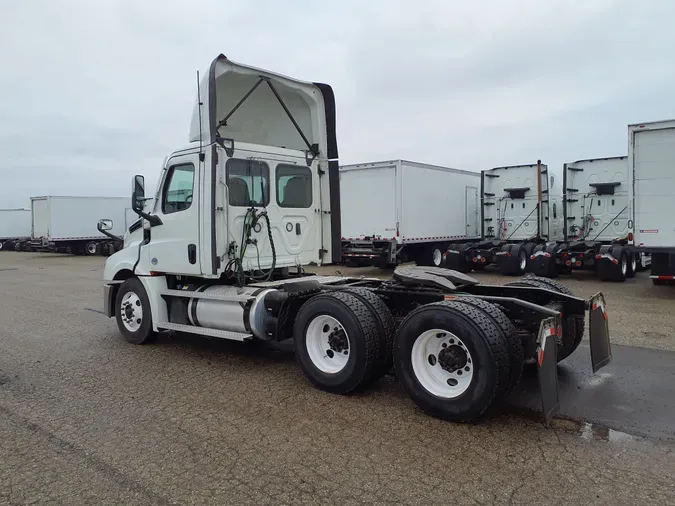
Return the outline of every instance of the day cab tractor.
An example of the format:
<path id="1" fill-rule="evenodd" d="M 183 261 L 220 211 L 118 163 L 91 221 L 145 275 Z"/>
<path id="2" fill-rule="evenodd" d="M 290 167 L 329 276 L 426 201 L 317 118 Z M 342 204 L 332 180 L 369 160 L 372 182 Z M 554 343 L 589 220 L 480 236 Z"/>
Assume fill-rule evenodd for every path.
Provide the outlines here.
<path id="1" fill-rule="evenodd" d="M 398 267 L 390 280 L 307 274 L 302 267 L 311 263 L 324 265 L 340 258 L 340 203 L 334 93 L 327 84 L 305 82 L 233 62 L 221 54 L 214 60 L 199 87 L 188 145 L 166 157 L 152 208 L 143 211 L 144 178 L 134 176 L 131 204 L 142 220 L 124 235 L 124 248 L 107 258 L 104 273 L 104 308 L 128 343 L 148 344 L 162 330 L 239 341 L 293 341 L 298 364 L 309 381 L 318 388 L 337 395 L 361 390 L 394 370 L 402 386 L 418 406 L 434 416 L 456 421 L 475 421 L 508 394 L 520 380 L 525 363 L 538 368 L 544 414 L 549 420 L 558 406 L 557 362 L 573 353 L 581 341 L 588 318 L 593 371 L 609 362 L 611 355 L 604 297 L 600 293 L 586 300 L 574 296 L 563 286 L 551 280 L 526 278 L 501 286 L 483 285 L 465 274 L 435 267 Z M 112 225 L 104 219 L 98 225 L 103 231 Z"/>

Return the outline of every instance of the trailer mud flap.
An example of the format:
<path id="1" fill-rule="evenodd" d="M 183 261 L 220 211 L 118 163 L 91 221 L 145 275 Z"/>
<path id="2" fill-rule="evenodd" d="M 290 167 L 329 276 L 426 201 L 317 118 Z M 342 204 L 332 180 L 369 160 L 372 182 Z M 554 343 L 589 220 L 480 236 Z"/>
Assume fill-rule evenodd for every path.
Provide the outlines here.
<path id="1" fill-rule="evenodd" d="M 559 409 L 559 395 L 557 369 L 557 337 L 562 333 L 561 321 L 560 316 L 545 318 L 541 323 L 537 340 L 537 353 L 536 357 L 540 390 L 544 417 L 546 425 L 549 426 L 552 418 Z"/>
<path id="2" fill-rule="evenodd" d="M 602 293 L 598 293 L 589 299 L 589 334 L 592 369 L 594 373 L 609 363 L 612 357 L 608 326 L 608 319 L 604 297 Z"/>

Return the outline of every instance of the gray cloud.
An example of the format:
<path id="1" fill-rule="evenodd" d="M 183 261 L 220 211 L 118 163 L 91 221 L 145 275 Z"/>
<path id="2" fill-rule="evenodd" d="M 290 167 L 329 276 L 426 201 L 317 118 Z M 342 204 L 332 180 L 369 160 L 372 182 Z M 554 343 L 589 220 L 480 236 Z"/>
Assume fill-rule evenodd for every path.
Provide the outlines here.
<path id="1" fill-rule="evenodd" d="M 671 89 L 675 74 L 672 58 L 675 36 L 669 27 L 675 15 L 675 4 L 668 0 L 637 3 L 624 0 L 591 0 L 584 2 L 521 0 L 472 3 L 440 0 L 321 3 L 304 1 L 287 4 L 272 1 L 222 2 L 211 0 L 185 2 L 133 1 L 37 0 L 7 4 L 0 19 L 0 175 L 0 208 L 27 205 L 29 196 L 42 194 L 127 195 L 132 174 L 145 173 L 149 185 L 155 184 L 162 160 L 169 151 L 185 144 L 196 90 L 196 70 L 206 71 L 211 59 L 221 52 L 233 59 L 303 79 L 332 83 L 338 104 L 338 142 L 343 163 L 402 157 L 474 170 L 499 165 L 531 162 L 539 158 L 555 168 L 573 159 L 626 154 L 626 123 L 675 117 L 675 101 Z"/>

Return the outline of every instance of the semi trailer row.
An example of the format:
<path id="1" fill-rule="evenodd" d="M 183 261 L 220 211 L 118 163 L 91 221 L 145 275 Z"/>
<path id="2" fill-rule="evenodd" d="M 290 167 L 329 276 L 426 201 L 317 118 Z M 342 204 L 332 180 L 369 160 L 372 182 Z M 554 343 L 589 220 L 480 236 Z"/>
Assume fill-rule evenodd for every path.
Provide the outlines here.
<path id="1" fill-rule="evenodd" d="M 140 225 L 138 217 L 131 208 L 128 197 L 84 197 L 42 196 L 31 198 L 31 209 L 0 210 L 0 249 L 16 251 L 46 251 L 84 255 L 100 255 L 107 256 L 122 248 L 124 235 L 135 222 Z M 106 236 L 96 229 L 97 216 L 110 216 L 114 223 L 113 233 L 115 237 Z M 152 206 L 152 202 L 146 202 L 146 207 Z"/>
<path id="2" fill-rule="evenodd" d="M 548 421 L 558 407 L 557 363 L 576 351 L 588 322 L 593 372 L 611 361 L 606 303 L 601 292 L 588 299 L 579 298 L 554 280 L 526 278 L 504 285 L 484 285 L 465 274 L 433 266 L 397 267 L 391 280 L 306 274 L 302 266 L 330 264 L 341 258 L 341 192 L 333 91 L 328 84 L 302 81 L 231 61 L 222 54 L 214 60 L 199 87 L 187 145 L 166 157 L 151 210 L 143 210 L 144 176 L 136 175 L 130 202 L 142 223 L 126 231 L 123 248 L 107 258 L 103 275 L 103 308 L 127 341 L 139 345 L 153 341 L 158 332 L 169 331 L 236 341 L 293 341 L 298 364 L 311 384 L 332 394 L 346 394 L 365 388 L 394 369 L 402 386 L 418 406 L 434 416 L 457 421 L 472 421 L 482 417 L 517 385 L 525 365 L 538 369 L 543 413 Z M 114 224 L 103 215 L 97 227 L 108 234 Z M 405 178 L 407 168 L 394 162 L 395 177 Z"/>
<path id="3" fill-rule="evenodd" d="M 347 264 L 389 267 L 412 261 L 423 266 L 442 266 L 465 273 L 495 264 L 502 273 L 512 275 L 533 272 L 540 276 L 551 277 L 577 269 L 597 269 L 600 278 L 621 280 L 632 276 L 639 265 L 647 266 L 649 257 L 634 250 L 628 228 L 628 167 L 626 156 L 610 159 L 584 160 L 564 165 L 561 182 L 540 160 L 536 164 L 498 167 L 477 173 L 401 160 L 340 166 L 342 234 L 342 261 Z"/>

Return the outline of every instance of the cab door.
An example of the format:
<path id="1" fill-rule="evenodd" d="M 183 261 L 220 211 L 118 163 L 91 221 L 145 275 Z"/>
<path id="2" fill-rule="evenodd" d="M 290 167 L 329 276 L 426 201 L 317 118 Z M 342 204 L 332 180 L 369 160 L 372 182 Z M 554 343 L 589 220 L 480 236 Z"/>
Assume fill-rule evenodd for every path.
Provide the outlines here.
<path id="1" fill-rule="evenodd" d="M 198 152 L 176 155 L 167 161 L 167 170 L 159 194 L 159 201 L 155 207 L 155 214 L 160 217 L 162 224 L 150 228 L 150 241 L 145 247 L 150 270 L 170 274 L 201 274 L 200 251 L 200 180 Z"/>
<path id="2" fill-rule="evenodd" d="M 314 175 L 312 168 L 304 164 L 293 164 L 279 163 L 275 169 L 275 184 L 276 202 L 280 219 L 280 228 L 279 233 L 282 239 L 284 253 L 296 264 L 305 265 L 320 258 L 321 238 L 320 222 L 318 218 L 321 214 L 321 205 L 319 201 L 319 177 Z"/>

